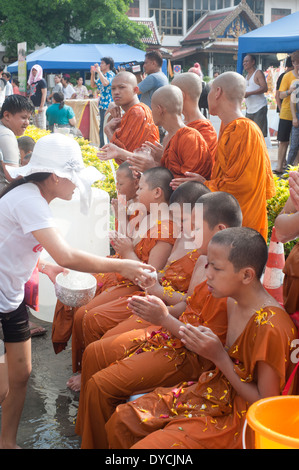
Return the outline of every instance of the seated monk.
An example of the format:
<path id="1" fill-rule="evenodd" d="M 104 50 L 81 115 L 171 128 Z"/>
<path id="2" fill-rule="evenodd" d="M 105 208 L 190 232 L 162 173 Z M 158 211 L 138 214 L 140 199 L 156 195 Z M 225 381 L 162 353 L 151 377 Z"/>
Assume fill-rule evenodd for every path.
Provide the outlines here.
<path id="1" fill-rule="evenodd" d="M 227 72 L 218 76 L 213 82 L 208 97 L 210 115 L 217 115 L 221 120 L 221 127 L 214 167 L 209 181 L 199 172 L 191 178 L 205 183 L 211 191 L 224 191 L 230 193 L 236 197 L 241 207 L 243 216 L 243 225 L 258 230 L 267 241 L 268 230 L 267 209 L 267 200 L 275 195 L 275 186 L 269 157 L 264 138 L 258 126 L 251 120 L 244 117 L 241 107 L 242 101 L 245 95 L 246 81 L 240 74 L 233 72 Z M 172 182 L 172 187 L 175 188 L 182 182 L 189 178 L 180 178 Z"/>
<path id="2" fill-rule="evenodd" d="M 129 303 L 133 313 L 159 327 L 154 329 L 150 327 L 139 333 L 135 331 L 99 340 L 89 345 L 84 352 L 82 371 L 82 382 L 76 428 L 76 432 L 82 436 L 82 448 L 107 448 L 107 438 L 105 430 L 105 424 L 111 416 L 117 405 L 127 400 L 132 394 L 148 392 L 158 386 L 170 386 L 184 380 L 197 380 L 201 372 L 211 365 L 186 349 L 179 339 L 179 327 L 186 323 L 190 323 L 196 326 L 204 325 L 210 328 L 224 342 L 227 326 L 226 299 L 214 299 L 208 289 L 207 282 L 201 279 L 187 303 L 185 311 L 177 318 L 169 312 L 162 300 L 154 296 L 133 296 Z M 203 206 L 203 219 L 200 223 L 202 235 L 202 242 L 199 249 L 201 254 L 206 255 L 208 242 L 217 231 L 225 229 L 229 226 L 241 226 L 242 216 L 237 200 L 228 193 L 206 193 L 196 201 Z"/>
<path id="3" fill-rule="evenodd" d="M 208 246 L 208 258 L 207 277 L 210 291 L 215 298 L 227 298 L 228 326 L 225 347 L 211 330 L 204 326 L 197 328 L 189 324 L 182 326 L 180 330 L 180 337 L 184 345 L 196 354 L 210 361 L 211 368 L 201 374 L 196 382 L 181 382 L 170 388 L 158 388 L 153 392 L 128 403 L 119 405 L 106 425 L 108 449 L 242 449 L 242 433 L 248 408 L 253 403 L 262 399 L 282 394 L 286 383 L 295 367 L 292 357 L 296 342 L 294 325 L 280 304 L 265 291 L 260 280 L 267 258 L 267 246 L 262 236 L 252 229 L 243 227 L 224 230 L 214 236 Z M 247 448 L 254 448 L 250 442 L 251 434 L 246 439 Z"/>
<path id="4" fill-rule="evenodd" d="M 142 205 L 144 209 L 132 220 L 139 224 L 135 229 L 131 237 L 116 236 L 113 240 L 113 246 L 123 259 L 139 259 L 144 262 L 149 261 L 156 270 L 163 269 L 171 252 L 175 241 L 174 226 L 169 214 L 168 204 L 172 191 L 170 187 L 172 176 L 170 171 L 162 167 L 158 167 L 148 170 L 141 176 L 137 193 L 138 207 Z M 106 332 L 131 315 L 129 309 L 105 309 L 107 303 L 124 296 L 130 295 L 140 288 L 124 277 L 118 276 L 117 281 L 114 286 L 107 288 L 92 299 L 88 304 L 81 307 L 75 312 L 72 334 L 72 350 L 73 372 L 80 371 L 83 351 L 88 343 L 101 338 Z M 78 379 L 75 375 L 68 382 L 68 386 L 73 389 L 77 386 Z M 88 337 L 84 327 L 88 320 L 90 329 Z M 139 217 L 144 213 L 143 218 Z"/>
<path id="5" fill-rule="evenodd" d="M 187 126 L 194 128 L 199 131 L 207 143 L 213 162 L 214 163 L 218 140 L 216 132 L 210 120 L 205 117 L 201 112 L 198 105 L 202 90 L 202 82 L 198 75 L 190 72 L 186 72 L 175 76 L 171 83 L 181 89 L 183 96 L 183 109 L 184 121 Z"/>
<path id="6" fill-rule="evenodd" d="M 140 102 L 138 96 L 138 89 L 136 76 L 133 73 L 122 71 L 115 76 L 112 82 L 111 89 L 113 101 L 118 106 L 124 111 L 124 116 L 117 118 L 112 118 L 105 126 L 104 131 L 109 141 L 116 146 L 117 149 L 123 149 L 131 152 L 140 147 L 146 141 L 155 142 L 159 142 L 159 132 L 158 128 L 154 123 L 151 110 L 148 106 Z M 106 144 L 98 153 L 99 158 L 104 159 L 109 159 L 109 144 Z M 120 151 L 115 158 L 116 163 L 120 164 L 124 159 L 123 155 Z"/>
<path id="7" fill-rule="evenodd" d="M 125 234 L 127 234 L 126 222 L 130 222 L 138 213 L 129 214 L 131 205 L 137 202 L 137 191 L 139 183 L 139 179 L 134 177 L 132 172 L 128 166 L 128 162 L 123 162 L 116 171 L 116 185 L 119 204 L 112 200 L 111 203 L 115 212 L 115 228 Z M 52 326 L 52 341 L 54 350 L 56 354 L 64 350 L 71 335 L 72 331 L 75 308 L 65 305 L 61 301 L 57 300 L 55 310 Z M 97 286 L 96 295 L 118 283 L 120 278 L 118 273 L 93 273 L 97 280 Z M 121 257 L 117 252 L 113 257 Z M 118 214 L 119 211 L 125 214 Z"/>

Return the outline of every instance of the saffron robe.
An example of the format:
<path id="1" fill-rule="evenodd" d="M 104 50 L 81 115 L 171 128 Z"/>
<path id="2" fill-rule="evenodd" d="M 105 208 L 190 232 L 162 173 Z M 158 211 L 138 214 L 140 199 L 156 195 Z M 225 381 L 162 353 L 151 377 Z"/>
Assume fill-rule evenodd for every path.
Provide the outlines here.
<path id="1" fill-rule="evenodd" d="M 244 117 L 236 119 L 227 125 L 222 131 L 218 144 L 215 161 L 210 181 L 205 182 L 206 186 L 212 191 L 222 191 L 227 192 L 235 196 L 239 203 L 243 214 L 243 226 L 249 227 L 258 231 L 267 241 L 268 231 L 267 208 L 267 200 L 275 195 L 275 186 L 269 157 L 264 138 L 258 126 L 251 120 Z"/>
<path id="2" fill-rule="evenodd" d="M 186 126 L 179 129 L 167 144 L 164 150 L 161 161 L 161 165 L 169 169 L 172 173 L 174 177 L 181 177 L 185 176 L 185 172 L 193 172 L 201 174 L 204 178 L 209 179 L 211 174 L 213 163 L 210 151 L 207 143 L 201 134 L 197 130 L 187 126 Z"/>
<path id="3" fill-rule="evenodd" d="M 222 372 L 211 363 L 212 367 L 202 373 L 196 383 L 184 382 L 173 388 L 158 388 L 153 392 L 131 402 L 118 406 L 115 412 L 106 425 L 109 447 L 113 449 L 207 449 L 242 449 L 242 431 L 248 407 L 248 403 L 236 392 Z M 234 369 L 241 381 L 252 382 L 258 361 L 264 361 L 274 369 L 279 376 L 281 393 L 295 365 L 291 360 L 291 341 L 296 338 L 294 326 L 286 312 L 277 307 L 267 307 L 255 313 L 248 322 L 244 330 L 227 352 L 234 364 Z"/>
<path id="4" fill-rule="evenodd" d="M 131 311 L 126 307 L 121 310 L 115 309 L 114 304 L 111 307 L 110 302 L 126 296 L 131 295 L 139 289 L 134 283 L 116 273 L 109 273 L 110 277 L 114 276 L 115 280 L 114 285 L 110 284 L 112 288 L 103 292 L 89 302 L 88 304 L 81 307 L 76 311 L 72 331 L 72 353 L 73 373 L 81 370 L 82 355 L 86 346 L 91 342 L 100 339 L 103 334 L 130 316 Z M 134 252 L 142 262 L 148 263 L 151 250 L 153 249 L 158 242 L 162 242 L 174 245 L 175 241 L 173 233 L 173 225 L 172 221 L 158 221 L 155 227 L 150 228 L 145 237 L 142 237 L 135 247 Z M 89 322 L 86 326 L 86 324 L 89 318 Z"/>
<path id="5" fill-rule="evenodd" d="M 186 380 L 197 380 L 201 373 L 210 366 L 210 362 L 198 356 L 184 347 L 180 340 L 163 328 L 156 331 L 150 327 L 145 330 L 131 331 L 119 336 L 109 337 L 92 343 L 86 348 L 83 358 L 79 407 L 76 425 L 76 432 L 82 436 L 82 448 L 107 448 L 107 441 L 105 429 L 105 424 L 111 416 L 117 405 L 126 401 L 132 394 L 149 392 L 158 386 L 171 386 Z M 204 325 L 211 328 L 223 341 L 226 335 L 227 322 L 226 299 L 215 299 L 208 290 L 206 280 L 196 287 L 194 293 L 188 301 L 187 310 L 181 315 L 180 320 L 185 321 L 197 326 Z M 122 352 L 123 359 L 119 360 Z"/>
<path id="6" fill-rule="evenodd" d="M 120 127 L 116 129 L 112 137 L 111 142 L 119 147 L 128 151 L 132 152 L 136 149 L 141 147 L 141 145 L 147 141 L 154 143 L 160 141 L 159 130 L 157 126 L 154 123 L 151 110 L 148 106 L 143 103 L 137 103 L 126 111 L 121 120 Z M 121 164 L 123 160 L 115 159 L 117 164 Z"/>
<path id="7" fill-rule="evenodd" d="M 212 158 L 212 163 L 214 164 L 218 141 L 217 133 L 212 124 L 208 119 L 198 119 L 187 124 L 187 126 L 195 129 L 199 132 L 201 133 L 207 144 Z"/>

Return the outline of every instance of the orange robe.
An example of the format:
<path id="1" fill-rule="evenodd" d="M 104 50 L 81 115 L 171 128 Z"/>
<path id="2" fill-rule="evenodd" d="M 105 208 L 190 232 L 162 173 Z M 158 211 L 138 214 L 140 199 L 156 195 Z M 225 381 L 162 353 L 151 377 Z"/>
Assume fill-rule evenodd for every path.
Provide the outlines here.
<path id="1" fill-rule="evenodd" d="M 76 432 L 82 436 L 82 448 L 107 448 L 107 441 L 105 429 L 105 424 L 111 416 L 117 405 L 124 402 L 133 394 L 149 392 L 158 386 L 171 386 L 185 380 L 197 380 L 201 373 L 210 366 L 210 362 L 198 356 L 184 347 L 180 340 L 163 328 L 156 331 L 150 327 L 145 330 L 127 332 L 123 335 L 110 337 L 92 343 L 86 348 L 83 359 L 80 397 L 78 415 L 76 426 Z M 181 315 L 180 320 L 197 326 L 204 325 L 211 328 L 223 341 L 226 335 L 227 323 L 226 299 L 215 299 L 207 289 L 206 281 L 197 286 L 188 303 L 186 311 Z M 123 360 L 119 359 L 122 352 Z"/>
<path id="2" fill-rule="evenodd" d="M 239 395 L 238 396 L 230 383 L 220 370 L 212 366 L 209 370 L 202 373 L 196 383 L 184 382 L 173 388 L 160 388 L 134 401 L 118 406 L 115 412 L 106 425 L 109 447 L 113 449 L 216 449 L 242 449 L 242 431 L 248 407 L 248 403 Z M 239 337 L 227 352 L 234 364 L 234 369 L 241 381 L 252 382 L 258 361 L 263 361 L 270 365 L 279 376 L 281 392 L 295 365 L 290 358 L 292 340 L 296 338 L 294 326 L 288 316 L 282 309 L 275 307 L 267 307 L 254 314 Z"/>
<path id="3" fill-rule="evenodd" d="M 267 200 L 275 195 L 275 186 L 269 158 L 264 138 L 258 126 L 252 121 L 244 117 L 234 120 L 224 128 L 219 139 L 217 149 L 215 162 L 210 181 L 205 182 L 206 186 L 212 191 L 222 191 L 230 193 L 235 196 L 239 203 L 243 214 L 243 225 L 258 230 L 267 242 L 268 233 L 267 206 Z"/>
<path id="4" fill-rule="evenodd" d="M 187 126 L 195 129 L 200 132 L 203 137 L 207 143 L 212 159 L 212 163 L 214 164 L 218 141 L 217 133 L 212 124 L 208 119 L 198 119 L 187 124 Z"/>
<path id="5" fill-rule="evenodd" d="M 181 177 L 185 176 L 185 172 L 193 172 L 201 174 L 204 178 L 209 179 L 211 174 L 213 163 L 210 151 L 207 143 L 201 134 L 197 130 L 187 126 L 186 126 L 179 129 L 166 145 L 161 161 L 161 165 L 169 169 L 172 173 L 174 177 Z"/>
<path id="6" fill-rule="evenodd" d="M 154 123 L 151 110 L 148 106 L 143 103 L 138 103 L 129 108 L 122 117 L 120 127 L 116 129 L 112 137 L 111 142 L 121 148 L 132 152 L 147 141 L 154 143 L 160 141 L 159 130 L 157 126 Z M 115 159 L 117 164 L 121 164 L 123 160 Z"/>
<path id="7" fill-rule="evenodd" d="M 136 291 L 141 290 L 133 282 L 116 273 L 109 273 L 110 277 L 114 277 L 114 281 L 113 288 L 103 292 L 96 297 L 87 304 L 79 308 L 75 314 L 72 332 L 72 352 L 73 372 L 80 371 L 83 352 L 88 344 L 99 339 L 109 330 L 130 316 L 131 312 L 127 307 L 120 310 L 110 305 L 111 301 L 121 298 L 127 295 L 131 295 Z M 159 221 L 156 226 L 149 229 L 145 237 L 141 238 L 139 242 L 134 248 L 134 252 L 142 262 L 148 263 L 149 257 L 151 251 L 159 241 L 173 245 L 175 241 L 173 234 L 173 223 L 170 221 Z M 112 280 L 109 286 L 112 287 Z"/>

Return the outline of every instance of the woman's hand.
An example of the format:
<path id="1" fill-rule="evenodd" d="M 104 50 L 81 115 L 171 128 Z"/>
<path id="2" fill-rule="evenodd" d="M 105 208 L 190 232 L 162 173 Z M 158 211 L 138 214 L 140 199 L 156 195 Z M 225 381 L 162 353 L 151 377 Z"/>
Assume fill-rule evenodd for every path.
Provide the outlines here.
<path id="1" fill-rule="evenodd" d="M 44 265 L 41 261 L 39 264 L 39 271 L 48 276 L 51 281 L 55 284 L 57 275 L 61 273 L 61 272 L 65 274 L 65 275 L 69 273 L 69 270 L 58 265 L 56 265 L 48 263 L 44 263 Z"/>

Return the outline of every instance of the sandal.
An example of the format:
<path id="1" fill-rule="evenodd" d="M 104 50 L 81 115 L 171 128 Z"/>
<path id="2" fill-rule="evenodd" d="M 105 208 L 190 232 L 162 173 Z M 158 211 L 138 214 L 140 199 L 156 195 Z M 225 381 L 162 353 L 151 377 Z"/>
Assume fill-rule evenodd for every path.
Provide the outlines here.
<path id="1" fill-rule="evenodd" d="M 45 334 L 47 330 L 46 329 L 42 327 L 37 325 L 30 322 L 30 329 L 31 337 L 40 336 L 44 335 Z"/>

